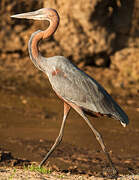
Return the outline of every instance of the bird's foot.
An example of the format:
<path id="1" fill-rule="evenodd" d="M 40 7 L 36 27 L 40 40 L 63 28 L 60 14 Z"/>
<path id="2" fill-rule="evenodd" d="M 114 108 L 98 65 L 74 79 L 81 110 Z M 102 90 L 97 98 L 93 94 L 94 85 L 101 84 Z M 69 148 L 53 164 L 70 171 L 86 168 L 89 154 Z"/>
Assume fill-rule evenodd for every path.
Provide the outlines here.
<path id="1" fill-rule="evenodd" d="M 117 169 L 112 167 L 113 168 L 106 167 L 108 168 L 104 168 L 103 171 L 103 176 L 108 178 L 115 179 L 116 180 L 118 177 L 118 173 Z"/>

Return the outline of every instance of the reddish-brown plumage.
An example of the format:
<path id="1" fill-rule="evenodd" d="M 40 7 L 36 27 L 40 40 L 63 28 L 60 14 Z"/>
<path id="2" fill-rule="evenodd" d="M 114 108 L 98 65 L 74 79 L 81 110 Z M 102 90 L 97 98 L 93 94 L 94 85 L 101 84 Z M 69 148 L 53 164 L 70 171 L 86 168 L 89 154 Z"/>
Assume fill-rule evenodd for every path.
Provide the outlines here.
<path id="1" fill-rule="evenodd" d="M 33 40 L 32 38 L 32 46 L 31 44 L 32 54 L 34 59 L 37 59 L 39 54 L 38 51 L 37 42 L 42 38 L 43 34 L 43 32 L 39 32 L 41 33 L 36 34 L 36 36 L 34 36 Z"/>
<path id="2" fill-rule="evenodd" d="M 62 73 L 62 71 L 58 69 L 56 69 L 52 72 L 52 76 L 54 76 L 60 73 Z"/>
<path id="3" fill-rule="evenodd" d="M 66 78 L 66 74 L 62 71 L 60 69 L 56 68 L 52 73 L 52 76 L 60 75 L 64 77 L 65 78 Z"/>

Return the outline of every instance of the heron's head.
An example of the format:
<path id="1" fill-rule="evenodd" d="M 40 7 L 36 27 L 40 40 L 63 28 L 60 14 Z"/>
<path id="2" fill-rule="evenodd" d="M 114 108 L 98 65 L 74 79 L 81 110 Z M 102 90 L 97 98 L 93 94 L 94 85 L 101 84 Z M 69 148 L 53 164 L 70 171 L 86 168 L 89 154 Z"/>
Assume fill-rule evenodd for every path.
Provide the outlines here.
<path id="1" fill-rule="evenodd" d="M 19 14 L 13 15 L 10 17 L 15 18 L 21 18 L 26 19 L 41 20 L 46 20 L 51 21 L 51 19 L 55 17 L 55 16 L 59 18 L 59 16 L 56 10 L 55 10 L 51 8 L 41 8 L 43 9 L 36 10 L 36 11 Z"/>

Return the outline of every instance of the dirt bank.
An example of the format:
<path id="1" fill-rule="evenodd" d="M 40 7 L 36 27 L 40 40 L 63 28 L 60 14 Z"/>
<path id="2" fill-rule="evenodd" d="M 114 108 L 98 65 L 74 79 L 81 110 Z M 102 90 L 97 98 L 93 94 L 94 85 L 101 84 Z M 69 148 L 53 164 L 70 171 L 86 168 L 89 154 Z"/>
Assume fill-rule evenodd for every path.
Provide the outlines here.
<path id="1" fill-rule="evenodd" d="M 9 78 L 16 82 L 18 76 L 21 82 L 24 79 L 28 80 L 30 78 L 34 81 L 39 81 L 41 84 L 40 78 L 44 80 L 45 79 L 32 65 L 28 57 L 27 47 L 27 43 L 32 32 L 38 29 L 45 29 L 49 24 L 44 22 L 43 23 L 25 20 L 10 19 L 10 15 L 13 14 L 30 11 L 44 7 L 51 7 L 57 9 L 61 18 L 60 25 L 55 35 L 46 42 L 41 44 L 41 51 L 43 55 L 47 57 L 57 55 L 63 55 L 71 60 L 88 73 L 95 78 L 111 92 L 114 88 L 120 90 L 123 95 L 127 95 L 138 94 L 139 86 L 139 64 L 138 60 L 139 56 L 139 33 L 138 29 L 139 7 L 139 2 L 136 0 L 132 1 L 128 0 L 124 1 L 120 0 L 107 1 L 99 0 L 92 1 L 88 0 L 87 1 L 79 0 L 78 3 L 72 0 L 66 2 L 62 0 L 58 1 L 53 1 L 49 0 L 45 1 L 36 1 L 32 0 L 28 1 L 22 0 L 20 2 L 16 1 L 6 0 L 0 2 L 1 8 L 0 17 L 1 17 L 0 40 L 0 74 L 7 82 Z"/>

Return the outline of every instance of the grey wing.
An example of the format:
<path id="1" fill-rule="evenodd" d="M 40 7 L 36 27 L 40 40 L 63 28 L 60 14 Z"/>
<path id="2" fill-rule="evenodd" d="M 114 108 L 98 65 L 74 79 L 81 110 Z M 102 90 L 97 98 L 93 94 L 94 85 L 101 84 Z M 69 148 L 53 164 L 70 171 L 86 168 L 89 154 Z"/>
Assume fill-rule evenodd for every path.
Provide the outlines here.
<path id="1" fill-rule="evenodd" d="M 128 117 L 115 101 L 112 98 L 104 89 L 104 88 L 93 79 L 83 72 L 81 71 L 77 68 L 73 66 L 72 66 L 67 69 L 65 69 L 60 71 L 62 72 L 53 77 L 52 84 L 53 89 L 64 99 L 77 105 L 83 108 L 94 112 L 98 112 L 103 114 L 107 114 L 111 115 L 117 119 L 119 119 L 123 124 L 124 125 L 128 124 Z"/>

